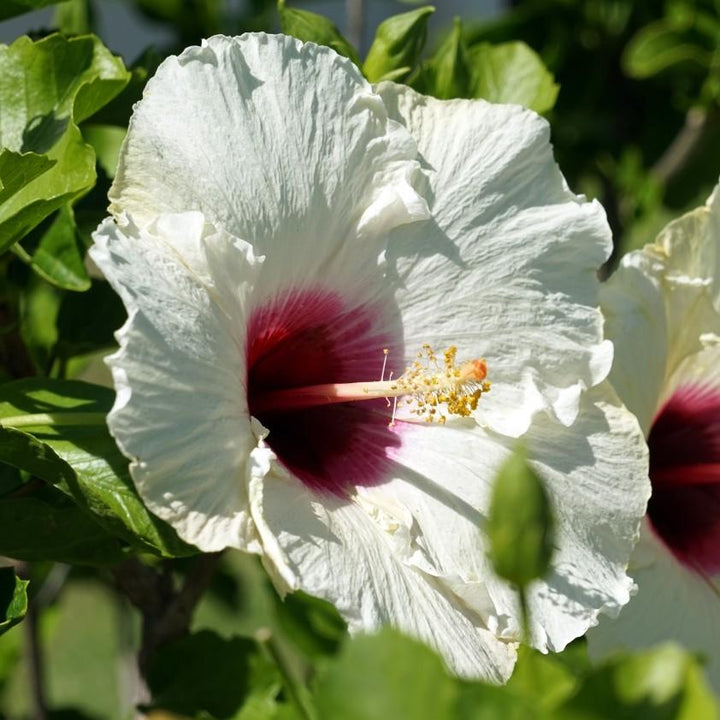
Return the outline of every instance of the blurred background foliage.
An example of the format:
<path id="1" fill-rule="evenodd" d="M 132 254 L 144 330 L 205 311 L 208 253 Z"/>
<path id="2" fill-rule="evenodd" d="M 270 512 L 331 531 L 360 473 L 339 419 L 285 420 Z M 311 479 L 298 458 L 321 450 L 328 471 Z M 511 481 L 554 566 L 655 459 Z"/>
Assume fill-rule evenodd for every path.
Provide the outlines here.
<path id="1" fill-rule="evenodd" d="M 214 33 L 235 34 L 251 30 L 283 31 L 332 46 L 358 63 L 369 80 L 394 79 L 441 98 L 474 97 L 525 104 L 549 118 L 556 157 L 571 187 L 603 202 L 614 232 L 615 262 L 622 253 L 648 242 L 669 219 L 704 202 L 720 171 L 720 0 L 511 0 L 507 5 L 486 3 L 487 17 L 480 17 L 472 1 L 452 4 L 463 16 L 453 21 L 446 7 L 430 8 L 415 2 L 334 0 L 234 0 L 0 0 L 0 39 L 10 43 L 22 30 L 38 40 L 59 29 L 69 37 L 95 31 L 112 50 L 132 46 L 124 64 L 108 59 L 101 45 L 82 41 L 88 64 L 82 72 L 55 65 L 60 77 L 66 71 L 72 99 L 69 121 L 50 132 L 44 124 L 25 140 L 38 154 L 21 178 L 40 172 L 52 202 L 36 203 L 2 176 L 4 164 L 18 157 L 0 154 L 1 193 L 12 193 L 19 219 L 0 215 L 0 242 L 11 249 L 0 256 L 0 381 L 36 376 L 107 381 L 98 358 L 113 346 L 112 330 L 121 325 L 125 313 L 115 294 L 83 263 L 91 232 L 106 214 L 106 196 L 132 106 L 163 57 Z M 577 718 L 713 718 L 717 712 L 696 660 L 673 646 L 591 667 L 581 640 L 562 656 L 544 657 L 525 651 L 507 691 L 450 678 L 432 652 L 391 632 L 353 642 L 345 639 L 343 622 L 329 606 L 301 595 L 281 604 L 254 558 L 225 554 L 191 624 L 191 634 L 164 648 L 146 670 L 157 707 L 182 716 L 252 720 L 314 717 L 307 700 L 310 686 L 322 718 Z M 52 718 L 127 718 L 138 681 L 134 659 L 143 619 L 116 591 L 118 580 L 96 556 L 122 557 L 138 517 L 129 517 L 119 537 L 79 510 L 67 494 L 37 481 L 38 470 L 0 464 L 0 554 L 15 558 L 17 575 L 32 579 L 29 591 L 34 613 L 18 624 L 27 609 L 24 582 L 0 569 L 0 718 L 36 717 L 33 636 L 46 657 L 44 682 Z M 158 557 L 144 557 L 159 576 L 178 584 L 193 571 L 192 558 L 160 559 L 160 555 L 183 555 L 162 532 L 140 538 Z M 8 517 L 33 508 L 34 525 L 24 520 L 26 537 L 62 562 L 43 560 L 8 547 Z M 74 184 L 53 195 L 45 157 L 60 163 L 72 155 Z M 128 28 L 108 24 L 109 8 L 122 6 L 133 19 L 132 38 L 117 36 Z M 17 47 L 14 53 L 52 57 L 55 39 L 43 45 Z M 80 547 L 62 533 L 83 523 L 86 542 Z M 38 112 L 53 118 L 60 105 L 52 98 Z M 135 53 L 146 38 L 154 44 Z M 63 473 L 60 463 L 46 472 Z M 87 161 L 81 169 L 77 149 Z"/>
<path id="2" fill-rule="evenodd" d="M 441 2 L 435 15 L 424 16 L 428 39 L 416 37 L 418 60 L 423 60 L 423 72 L 409 82 L 419 89 L 443 96 L 482 96 L 483 79 L 476 77 L 487 63 L 488 47 L 520 40 L 537 53 L 559 87 L 556 103 L 541 103 L 535 108 L 549 116 L 558 161 L 572 188 L 600 200 L 606 208 L 619 254 L 648 242 L 669 218 L 703 202 L 716 181 L 719 168 L 706 160 L 720 151 L 720 53 L 720 21 L 716 0 L 511 0 L 506 3 L 465 1 L 462 18 L 453 27 Z M 157 45 L 137 63 L 150 73 L 160 58 L 215 33 L 235 34 L 250 30 L 277 31 L 282 26 L 274 0 L 68 0 L 58 6 L 51 23 L 72 34 L 99 30 L 108 6 L 126 3 Z M 368 21 L 401 12 L 421 3 L 375 0 L 362 16 L 351 9 L 363 3 L 350 0 L 288 0 L 287 12 L 302 10 L 330 16 L 351 47 L 357 47 L 356 62 L 365 55 L 375 31 Z M 48 4 L 45 0 L 22 0 L 28 7 Z M 444 52 L 444 70 L 431 62 Z M 437 89 L 428 77 L 442 75 Z M 113 48 L 117 38 L 103 38 Z M 454 65 L 448 69 L 448 56 L 453 54 Z M 507 49 L 502 66 L 511 53 Z"/>

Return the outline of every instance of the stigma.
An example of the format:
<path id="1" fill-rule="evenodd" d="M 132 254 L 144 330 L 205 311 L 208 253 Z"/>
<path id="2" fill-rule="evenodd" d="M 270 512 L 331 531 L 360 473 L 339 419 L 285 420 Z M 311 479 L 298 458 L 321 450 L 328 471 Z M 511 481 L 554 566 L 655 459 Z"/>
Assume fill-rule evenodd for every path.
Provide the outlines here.
<path id="1" fill-rule="evenodd" d="M 388 350 L 383 350 L 384 358 L 380 379 L 363 382 L 331 383 L 264 391 L 254 397 L 253 412 L 258 413 L 282 412 L 338 403 L 347 403 L 381 399 L 386 399 L 393 409 L 389 425 L 394 425 L 397 409 L 403 406 L 410 415 L 428 422 L 445 423 L 449 417 L 469 417 L 475 410 L 482 395 L 490 390 L 485 359 L 471 359 L 458 364 L 456 346 L 451 346 L 438 355 L 429 344 L 425 344 L 414 362 L 399 377 L 384 379 Z"/>

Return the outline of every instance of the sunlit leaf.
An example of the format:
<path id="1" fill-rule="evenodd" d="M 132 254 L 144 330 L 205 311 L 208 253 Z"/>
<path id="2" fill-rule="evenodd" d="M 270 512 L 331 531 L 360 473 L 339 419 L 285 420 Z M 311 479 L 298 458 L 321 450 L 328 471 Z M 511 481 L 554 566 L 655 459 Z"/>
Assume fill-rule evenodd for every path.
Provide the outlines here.
<path id="1" fill-rule="evenodd" d="M 5 155 L 0 163 L 0 184 L 16 188 L 0 206 L 0 252 L 13 244 L 54 211 L 72 200 L 93 185 L 95 180 L 95 156 L 92 148 L 84 142 L 77 124 L 90 116 L 122 90 L 130 77 L 120 59 L 113 57 L 97 38 L 89 36 L 68 39 L 59 35 L 52 35 L 37 42 L 23 36 L 9 46 L 0 45 L 0 149 L 11 151 L 15 155 Z M 18 189 L 16 178 L 23 173 L 34 178 Z"/>
<path id="2" fill-rule="evenodd" d="M 168 556 L 192 554 L 195 550 L 181 541 L 169 526 L 151 514 L 142 503 L 129 477 L 127 461 L 117 448 L 106 427 L 105 417 L 113 403 L 115 393 L 107 388 L 80 382 L 33 378 L 0 385 L 0 425 L 17 430 L 45 444 L 74 471 L 60 482 L 55 474 L 41 475 L 38 466 L 30 470 L 66 491 L 106 529 L 142 549 Z"/>
<path id="3" fill-rule="evenodd" d="M 14 152 L 3 148 L 0 152 L 0 205 L 9 200 L 13 195 L 21 190 L 34 179 L 50 169 L 56 162 L 45 156 L 30 152 L 25 153 Z"/>
<path id="4" fill-rule="evenodd" d="M 472 47 L 469 52 L 469 60 L 471 67 L 471 96 L 498 103 L 509 103 L 522 105 L 539 113 L 547 112 L 554 106 L 559 88 L 537 54 L 523 42 L 511 42 L 495 45 L 484 43 Z"/>

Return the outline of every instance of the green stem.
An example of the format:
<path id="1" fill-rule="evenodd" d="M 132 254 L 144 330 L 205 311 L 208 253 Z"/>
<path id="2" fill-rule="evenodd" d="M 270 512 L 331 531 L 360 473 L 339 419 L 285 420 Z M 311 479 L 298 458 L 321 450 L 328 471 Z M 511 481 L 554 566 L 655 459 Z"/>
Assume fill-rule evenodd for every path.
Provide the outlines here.
<path id="1" fill-rule="evenodd" d="M 298 678 L 268 628 L 261 628 L 255 634 L 255 638 L 258 643 L 266 652 L 273 661 L 280 672 L 286 692 L 290 701 L 304 720 L 317 720 L 316 716 L 309 697 L 307 689 Z"/>
<path id="2" fill-rule="evenodd" d="M 98 412 L 59 412 L 55 413 L 43 413 L 22 415 L 0 418 L 0 426 L 5 427 L 19 428 L 24 427 L 36 427 L 52 425 L 63 426 L 86 425 L 105 425 L 106 421 L 106 413 Z"/>
<path id="3" fill-rule="evenodd" d="M 522 621 L 523 641 L 526 645 L 531 646 L 531 633 L 530 612 L 526 588 L 522 586 L 518 587 L 520 606 L 521 607 Z"/>

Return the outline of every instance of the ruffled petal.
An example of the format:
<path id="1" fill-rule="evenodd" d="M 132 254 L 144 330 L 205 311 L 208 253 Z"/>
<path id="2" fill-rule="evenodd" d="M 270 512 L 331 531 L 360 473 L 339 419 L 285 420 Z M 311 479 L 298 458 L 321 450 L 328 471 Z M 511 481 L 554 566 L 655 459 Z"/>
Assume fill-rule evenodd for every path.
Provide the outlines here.
<path id="1" fill-rule="evenodd" d="M 603 284 L 600 295 L 602 310 L 604 314 L 606 334 L 614 343 L 614 361 L 610 376 L 610 381 L 625 404 L 637 417 L 646 436 L 656 411 L 666 373 L 666 362 L 669 342 L 664 300 L 656 277 L 662 270 L 653 267 L 653 263 L 644 253 L 632 253 L 624 257 L 620 268 Z"/>
<path id="2" fill-rule="evenodd" d="M 610 379 L 625 404 L 638 418 L 646 434 L 663 397 L 667 396 L 668 382 L 685 359 L 720 339 L 720 203 L 712 196 L 708 205 L 693 211 L 668 225 L 659 235 L 656 242 L 625 256 L 618 270 L 604 285 L 601 292 L 601 304 L 606 320 L 606 334 L 615 344 L 615 360 Z"/>
<path id="3" fill-rule="evenodd" d="M 124 301 L 130 318 L 117 334 L 120 349 L 108 359 L 118 394 L 108 419 L 109 427 L 123 452 L 132 460 L 130 468 L 134 482 L 150 510 L 174 526 L 182 538 L 208 552 L 231 546 L 253 551 L 259 549 L 250 517 L 244 475 L 248 455 L 256 443 L 250 424 L 246 401 L 244 347 L 238 343 L 237 308 L 260 265 L 248 245 L 208 226 L 198 213 L 160 218 L 150 231 L 139 230 L 127 217 L 122 227 L 107 219 L 96 232 L 92 257 Z M 185 249 L 181 256 L 162 233 L 171 229 L 172 243 Z"/>
<path id="4" fill-rule="evenodd" d="M 559 650 L 596 623 L 599 612 L 614 614 L 628 601 L 632 582 L 625 572 L 649 495 L 646 446 L 634 416 L 621 407 L 606 382 L 585 395 L 577 421 L 570 428 L 560 427 L 546 415 L 538 415 L 525 436 L 531 460 L 545 482 L 556 516 L 556 548 L 549 576 L 532 587 L 530 607 L 534 645 L 543 650 Z M 362 506 L 375 509 L 373 515 L 393 518 L 392 527 L 405 527 L 404 533 L 394 532 L 396 551 L 406 563 L 438 578 L 469 605 L 492 631 L 506 639 L 519 639 L 521 615 L 515 592 L 495 576 L 487 558 L 486 519 L 492 485 L 499 466 L 511 450 L 512 441 L 467 421 L 443 425 L 407 425 L 398 430 L 403 443 L 391 452 L 396 465 L 390 470 L 394 478 L 379 486 L 358 491 Z"/>
<path id="5" fill-rule="evenodd" d="M 480 418 L 496 430 L 516 436 L 527 429 L 535 412 L 548 409 L 567 426 L 576 419 L 581 391 L 600 382 L 609 372 L 612 350 L 602 339 L 602 318 L 597 308 L 597 270 L 610 253 L 610 233 L 602 207 L 570 192 L 553 159 L 547 121 L 518 106 L 493 105 L 482 101 L 438 101 L 389 82 L 377 88 L 393 118 L 404 124 L 417 141 L 430 188 L 432 221 L 395 231 L 388 252 L 388 260 L 399 288 L 397 295 L 404 317 L 406 346 L 410 349 L 427 341 L 440 346 L 457 345 L 463 355 L 487 358 L 493 390 L 481 404 Z"/>
<path id="6" fill-rule="evenodd" d="M 263 543 L 265 563 L 280 589 L 299 589 L 332 602 L 347 621 L 351 632 L 373 632 L 386 623 L 427 642 L 441 653 L 449 667 L 459 675 L 503 682 L 510 676 L 515 659 L 516 645 L 499 640 L 483 626 L 477 615 L 433 577 L 400 561 L 393 550 L 393 538 L 355 501 L 326 496 L 320 499 L 294 478 L 288 476 L 260 449 L 250 481 L 250 495 L 253 516 Z"/>
<path id="7" fill-rule="evenodd" d="M 674 641 L 691 651 L 700 653 L 707 662 L 708 678 L 716 691 L 720 693 L 720 659 L 717 654 L 720 643 L 720 583 L 717 579 L 705 578 L 679 562 L 656 536 L 647 522 L 634 555 L 630 571 L 637 584 L 637 593 L 616 620 L 606 619 L 588 633 L 588 649 L 593 657 L 600 658 L 620 649 L 637 649 L 649 647 L 663 642 Z"/>
<path id="8" fill-rule="evenodd" d="M 414 141 L 400 125 L 389 120 L 382 102 L 351 62 L 325 47 L 302 43 L 292 37 L 250 34 L 235 38 L 216 36 L 163 62 L 134 111 L 111 193 L 111 213 L 130 212 L 140 225 L 146 225 L 162 212 L 202 211 L 211 223 L 252 243 L 257 254 L 268 256 L 258 283 L 295 285 L 333 274 L 349 244 L 371 245 L 363 258 L 377 257 L 389 229 L 428 215 L 426 202 L 412 187 L 419 172 Z"/>

